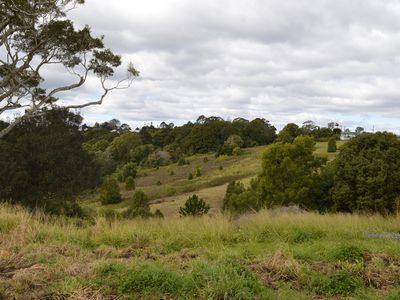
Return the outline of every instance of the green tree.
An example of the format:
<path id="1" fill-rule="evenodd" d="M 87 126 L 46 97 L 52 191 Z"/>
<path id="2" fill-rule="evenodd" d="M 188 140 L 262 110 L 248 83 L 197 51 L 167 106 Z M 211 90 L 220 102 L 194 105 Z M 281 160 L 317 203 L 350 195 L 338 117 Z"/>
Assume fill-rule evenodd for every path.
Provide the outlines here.
<path id="1" fill-rule="evenodd" d="M 78 4 L 83 4 L 84 0 L 77 0 L 21 1 L 4 0 L 0 4 L 0 52 L 4 54 L 0 66 L 0 115 L 15 109 L 26 108 L 20 111 L 22 115 L 14 119 L 7 127 L 0 131 L 0 138 L 6 135 L 18 124 L 29 118 L 39 115 L 43 108 L 50 107 L 59 101 L 60 94 L 83 86 L 89 76 L 93 75 L 98 78 L 102 92 L 98 100 L 75 105 L 66 106 L 66 108 L 82 108 L 90 105 L 101 104 L 109 92 L 117 88 L 129 87 L 134 77 L 139 74 L 132 64 L 129 64 L 127 77 L 115 86 L 107 86 L 106 82 L 108 78 L 113 76 L 115 68 L 121 65 L 121 57 L 113 53 L 110 49 L 106 49 L 102 37 L 93 37 L 90 28 L 86 26 L 80 29 L 75 28 L 73 22 L 66 17 L 66 13 Z M 65 73 L 70 75 L 76 82 L 50 89 L 45 70 L 49 65 L 65 69 Z"/>
<path id="2" fill-rule="evenodd" d="M 107 177 L 104 181 L 100 189 L 100 200 L 103 205 L 114 204 L 118 203 L 122 201 L 122 199 L 118 183 L 115 179 L 111 177 Z"/>
<path id="3" fill-rule="evenodd" d="M 336 140 L 336 136 L 333 136 L 329 138 L 328 143 L 328 147 L 327 152 L 330 153 L 335 153 L 337 150 Z"/>
<path id="4" fill-rule="evenodd" d="M 278 134 L 276 142 L 277 141 L 284 143 L 292 143 L 297 136 L 301 135 L 301 130 L 298 125 L 297 125 L 293 123 L 288 123 Z"/>
<path id="5" fill-rule="evenodd" d="M 58 214 L 71 212 L 72 206 L 76 206 L 73 201 L 79 193 L 87 189 L 94 188 L 100 181 L 98 167 L 94 160 L 93 156 L 82 149 L 83 135 L 79 128 L 82 121 L 82 117 L 62 109 L 54 109 L 49 111 L 44 109 L 41 114 L 32 118 L 23 120 L 10 133 L 0 140 L 0 199 L 14 203 L 20 204 L 31 209 L 41 208 L 50 213 Z"/>
<path id="6" fill-rule="evenodd" d="M 332 191 L 332 198 L 335 210 L 348 212 L 361 211 L 379 212 L 384 214 L 397 212 L 400 199 L 400 142 L 395 134 L 383 132 L 379 132 L 374 134 L 365 133 L 354 138 L 346 143 L 341 150 L 334 162 L 334 185 Z"/>
<path id="7" fill-rule="evenodd" d="M 135 189 L 135 182 L 134 177 L 130 176 L 128 176 L 125 181 L 125 188 L 127 191 L 131 191 Z"/>
<path id="8" fill-rule="evenodd" d="M 207 214 L 210 208 L 210 206 L 204 202 L 204 200 L 200 198 L 196 195 L 191 195 L 193 196 L 189 197 L 185 203 L 184 207 L 181 207 L 179 212 L 181 216 L 201 216 Z"/>
<path id="9" fill-rule="evenodd" d="M 318 172 L 327 159 L 314 157 L 313 152 L 315 148 L 315 143 L 312 137 L 304 136 L 298 136 L 292 144 L 287 144 L 277 143 L 269 146 L 263 154 L 262 163 L 262 171 L 259 177 L 259 185 L 261 201 L 268 207 L 289 205 L 295 204 L 307 207 L 313 206 L 312 199 L 318 176 Z"/>
<path id="10" fill-rule="evenodd" d="M 245 138 L 249 147 L 250 141 L 254 141 L 258 145 L 266 145 L 272 143 L 276 138 L 276 128 L 270 124 L 268 120 L 258 118 L 253 120 L 247 124 L 244 130 Z"/>
<path id="11" fill-rule="evenodd" d="M 122 177 L 122 181 L 124 181 L 127 179 L 125 178 L 131 177 L 136 178 L 137 172 L 137 167 L 135 163 L 126 163 L 122 168 L 121 173 Z"/>
<path id="12" fill-rule="evenodd" d="M 129 132 L 127 133 L 122 134 L 114 139 L 110 145 L 109 149 L 115 160 L 119 162 L 124 163 L 128 162 L 130 159 L 130 155 L 132 150 L 141 145 L 141 140 L 140 136 L 136 133 Z"/>
<path id="13" fill-rule="evenodd" d="M 149 200 L 146 194 L 141 190 L 137 190 L 134 194 L 132 199 L 132 203 L 130 207 L 123 213 L 124 216 L 128 218 L 133 218 L 138 217 L 147 218 L 152 216 L 150 209 Z"/>
<path id="14" fill-rule="evenodd" d="M 223 203 L 223 208 L 224 212 L 228 212 L 232 214 L 242 214 L 251 211 L 257 211 L 261 208 L 261 204 L 257 195 L 256 190 L 258 185 L 258 181 L 251 181 L 251 187 L 247 189 L 244 187 L 243 183 L 234 181 L 229 183 L 226 192 Z"/>

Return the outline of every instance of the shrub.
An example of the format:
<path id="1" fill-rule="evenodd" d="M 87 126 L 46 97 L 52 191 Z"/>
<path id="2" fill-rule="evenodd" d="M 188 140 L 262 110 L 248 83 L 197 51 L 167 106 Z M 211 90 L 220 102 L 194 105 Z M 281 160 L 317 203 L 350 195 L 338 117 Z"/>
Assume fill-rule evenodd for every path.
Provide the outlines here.
<path id="1" fill-rule="evenodd" d="M 162 184 L 160 180 L 159 179 L 156 183 L 157 186 L 161 186 Z"/>
<path id="2" fill-rule="evenodd" d="M 137 167 L 135 163 L 128 163 L 123 166 L 122 171 L 123 180 L 130 176 L 134 178 L 136 178 L 137 172 Z"/>
<path id="3" fill-rule="evenodd" d="M 223 170 L 223 166 L 221 164 L 219 167 L 219 170 Z"/>
<path id="4" fill-rule="evenodd" d="M 204 200 L 200 198 L 196 195 L 192 195 L 194 196 L 189 197 L 185 203 L 184 207 L 180 207 L 180 215 L 183 216 L 199 216 L 207 214 L 210 208 L 210 206 L 204 202 Z"/>
<path id="5" fill-rule="evenodd" d="M 208 157 L 204 157 L 203 160 L 204 163 L 207 163 L 209 161 Z"/>
<path id="6" fill-rule="evenodd" d="M 189 173 L 188 178 L 188 180 L 193 180 L 193 174 L 191 173 Z"/>
<path id="7" fill-rule="evenodd" d="M 258 211 L 261 207 L 257 198 L 255 191 L 251 189 L 245 190 L 243 183 L 233 181 L 228 184 L 225 195 L 223 205 L 223 210 L 230 213 L 235 214 L 241 214 L 250 211 Z"/>
<path id="8" fill-rule="evenodd" d="M 135 188 L 135 181 L 133 177 L 132 176 L 128 176 L 125 181 L 125 189 L 128 191 L 134 190 Z"/>
<path id="9" fill-rule="evenodd" d="M 181 157 L 180 159 L 179 157 L 178 164 L 179 166 L 188 165 L 191 163 L 183 157 Z"/>
<path id="10" fill-rule="evenodd" d="M 332 198 L 335 211 L 353 212 L 356 211 L 379 212 L 383 214 L 393 214 L 397 212 L 397 208 L 399 204 L 400 186 L 400 142 L 396 135 L 388 133 L 378 133 L 373 134 L 365 133 L 358 136 L 349 141 L 342 147 L 340 152 L 334 162 L 334 182 L 332 190 Z"/>
<path id="11" fill-rule="evenodd" d="M 122 201 L 122 199 L 117 181 L 113 178 L 111 177 L 107 177 L 104 181 L 100 189 L 100 200 L 103 205 L 112 204 L 118 203 Z"/>
<path id="12" fill-rule="evenodd" d="M 348 296 L 354 293 L 358 287 L 362 287 L 362 281 L 347 270 L 343 269 L 335 272 L 329 276 L 325 276 L 321 274 L 314 276 L 311 281 L 311 289 L 318 294 L 330 296 Z"/>
<path id="13" fill-rule="evenodd" d="M 170 176 L 174 176 L 175 174 L 173 170 L 170 171 Z"/>
<path id="14" fill-rule="evenodd" d="M 239 147 L 235 147 L 234 149 L 233 147 L 232 154 L 232 155 L 237 156 L 243 155 L 242 154 L 242 149 Z"/>
<path id="15" fill-rule="evenodd" d="M 153 217 L 154 216 L 156 218 L 164 218 L 164 216 L 160 210 L 158 208 L 154 213 Z"/>
<path id="16" fill-rule="evenodd" d="M 123 214 L 124 217 L 128 218 L 141 217 L 146 218 L 151 216 L 149 202 L 147 195 L 142 191 L 141 190 L 137 190 L 134 194 L 132 199 L 132 203 L 130 207 Z"/>
<path id="17" fill-rule="evenodd" d="M 328 150 L 327 148 L 328 153 L 333 153 L 337 151 L 336 138 L 334 135 L 333 137 L 329 138 L 328 143 Z"/>
<path id="18" fill-rule="evenodd" d="M 259 182 L 260 197 L 266 207 L 283 206 L 294 204 L 305 207 L 310 207 L 314 205 L 313 193 L 317 186 L 318 173 L 327 159 L 314 156 L 315 142 L 312 137 L 304 136 L 298 136 L 292 144 L 275 143 L 268 147 L 263 154 L 262 163 L 262 171 L 259 177 Z"/>
<path id="19" fill-rule="evenodd" d="M 359 262 L 363 260 L 364 250 L 359 247 L 355 245 L 342 245 L 342 246 L 338 248 L 334 254 L 334 258 L 341 261 L 346 261 L 356 263 L 354 262 Z"/>
<path id="20" fill-rule="evenodd" d="M 201 168 L 197 167 L 196 172 L 196 177 L 201 177 L 202 175 Z"/>

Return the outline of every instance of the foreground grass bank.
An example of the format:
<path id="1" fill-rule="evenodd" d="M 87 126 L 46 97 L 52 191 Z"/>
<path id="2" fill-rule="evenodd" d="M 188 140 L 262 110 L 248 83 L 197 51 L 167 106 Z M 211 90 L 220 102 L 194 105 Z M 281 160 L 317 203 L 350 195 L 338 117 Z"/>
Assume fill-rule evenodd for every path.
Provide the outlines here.
<path id="1" fill-rule="evenodd" d="M 31 215 L 22 210 L 8 207 L 0 207 L 0 299 L 65 299 L 158 299 L 162 298 L 177 299 L 309 299 L 315 296 L 322 298 L 339 297 L 351 297 L 363 299 L 400 299 L 400 241 L 391 236 L 370 236 L 388 232 L 399 233 L 400 218 L 384 218 L 379 216 L 335 215 L 320 215 L 311 213 L 263 212 L 233 220 L 223 216 L 197 218 L 174 218 L 167 220 L 122 220 L 110 221 L 100 218 L 91 224 L 68 220 L 52 219 Z"/>

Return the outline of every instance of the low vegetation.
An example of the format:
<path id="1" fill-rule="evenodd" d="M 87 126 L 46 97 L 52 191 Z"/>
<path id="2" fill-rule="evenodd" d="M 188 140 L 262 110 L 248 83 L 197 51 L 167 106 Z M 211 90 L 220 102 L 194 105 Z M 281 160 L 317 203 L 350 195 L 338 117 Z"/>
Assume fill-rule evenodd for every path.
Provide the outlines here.
<path id="1" fill-rule="evenodd" d="M 1 206 L 0 211 L 0 296 L 5 299 L 72 298 L 76 299 L 133 298 L 159 299 L 165 297 L 175 299 L 235 298 L 248 299 L 296 299 L 352 297 L 363 299 L 398 299 L 400 295 L 400 252 L 397 240 L 372 238 L 371 234 L 383 234 L 389 232 L 397 232 L 400 227 L 400 219 L 395 217 L 365 216 L 342 214 L 329 214 L 323 215 L 295 210 L 280 210 L 264 211 L 234 219 L 225 216 L 163 219 L 138 219 L 128 220 L 115 218 L 111 221 L 99 216 L 90 222 L 78 220 L 46 217 L 31 214 L 17 207 Z"/>

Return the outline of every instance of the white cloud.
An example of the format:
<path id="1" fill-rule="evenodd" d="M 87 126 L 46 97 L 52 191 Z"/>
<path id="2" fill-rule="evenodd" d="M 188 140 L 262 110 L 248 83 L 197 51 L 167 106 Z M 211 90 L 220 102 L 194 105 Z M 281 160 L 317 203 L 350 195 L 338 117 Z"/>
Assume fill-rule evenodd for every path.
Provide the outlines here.
<path id="1" fill-rule="evenodd" d="M 378 129 L 390 129 L 400 132 L 400 122 L 396 119 L 400 113 L 400 5 L 398 0 L 319 0 L 240 0 L 236 1 L 222 0 L 189 1 L 185 0 L 120 0 L 116 1 L 91 0 L 69 14 L 77 25 L 89 24 L 96 34 L 104 34 L 107 45 L 123 55 L 124 61 L 133 61 L 141 72 L 141 77 L 130 89 L 110 94 L 102 106 L 85 109 L 83 114 L 92 120 L 104 113 L 108 118 L 116 117 L 131 124 L 141 124 L 146 121 L 179 120 L 194 120 L 199 115 L 219 115 L 226 118 L 243 117 L 265 117 L 280 126 L 289 121 L 301 122 L 310 119 L 325 123 L 331 119 L 340 120 L 349 126 L 375 124 Z M 93 97 L 97 90 L 96 84 L 91 82 L 85 89 L 72 97 Z"/>

